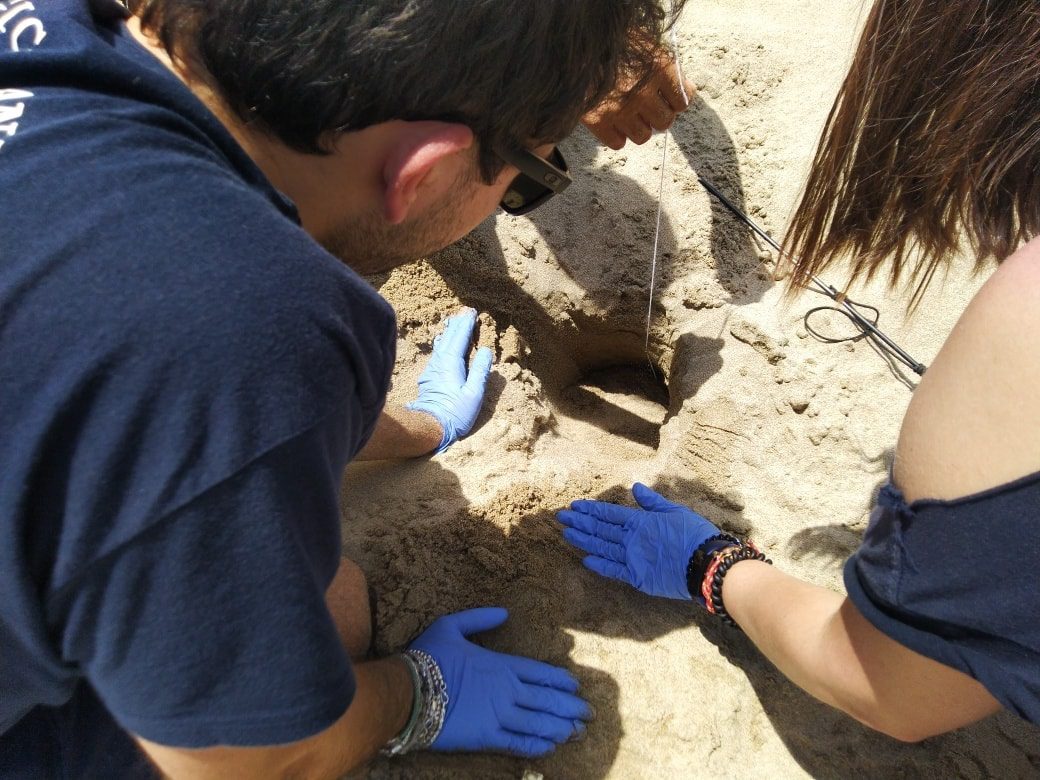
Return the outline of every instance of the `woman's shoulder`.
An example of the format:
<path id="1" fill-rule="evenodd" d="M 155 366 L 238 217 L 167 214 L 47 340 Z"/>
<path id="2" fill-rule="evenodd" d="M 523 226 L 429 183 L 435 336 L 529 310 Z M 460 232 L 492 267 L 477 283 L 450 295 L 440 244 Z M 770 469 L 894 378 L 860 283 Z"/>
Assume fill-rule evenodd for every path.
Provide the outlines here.
<path id="1" fill-rule="evenodd" d="M 894 470 L 896 484 L 911 501 L 926 498 L 953 499 L 1001 485 L 1040 470 L 1040 239 L 1034 239 L 1005 261 L 973 298 L 915 392 L 902 426 Z"/>

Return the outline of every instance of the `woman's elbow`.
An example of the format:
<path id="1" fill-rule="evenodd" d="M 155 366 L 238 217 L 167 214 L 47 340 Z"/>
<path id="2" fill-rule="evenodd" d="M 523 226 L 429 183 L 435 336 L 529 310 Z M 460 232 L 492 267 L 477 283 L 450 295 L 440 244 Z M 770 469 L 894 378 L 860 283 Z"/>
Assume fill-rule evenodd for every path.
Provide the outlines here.
<path id="1" fill-rule="evenodd" d="M 910 720 L 890 717 L 881 717 L 871 719 L 857 718 L 862 723 L 872 729 L 900 742 L 911 744 L 916 743 L 945 732 L 947 730 L 940 730 L 924 728 L 919 723 L 915 723 Z"/>

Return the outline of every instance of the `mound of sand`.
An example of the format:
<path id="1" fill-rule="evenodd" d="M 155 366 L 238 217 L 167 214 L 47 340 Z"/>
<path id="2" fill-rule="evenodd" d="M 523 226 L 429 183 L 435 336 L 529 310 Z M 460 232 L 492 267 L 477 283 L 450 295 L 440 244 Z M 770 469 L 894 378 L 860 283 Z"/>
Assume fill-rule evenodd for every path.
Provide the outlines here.
<path id="1" fill-rule="evenodd" d="M 505 605 L 512 613 L 506 627 L 480 638 L 488 647 L 532 656 L 573 669 L 599 714 L 586 739 L 539 763 L 492 756 L 417 756 L 377 763 L 363 774 L 373 778 L 519 778 L 530 768 L 548 778 L 798 776 L 1020 777 L 1040 770 L 1039 731 L 1007 715 L 917 746 L 902 746 L 817 703 L 785 680 L 743 636 L 685 604 L 652 599 L 588 573 L 562 539 L 553 513 L 577 497 L 624 500 L 633 481 L 642 480 L 736 533 L 752 535 L 787 572 L 840 591 L 842 563 L 859 541 L 875 491 L 884 479 L 913 382 L 892 370 L 867 344 L 824 345 L 807 334 L 800 318 L 824 299 L 807 293 L 787 305 L 772 278 L 772 257 L 698 186 L 695 172 L 703 173 L 770 230 L 783 230 L 860 23 L 860 3 L 847 0 L 719 0 L 692 5 L 678 28 L 680 52 L 701 96 L 674 129 L 667 163 L 660 257 L 649 338 L 645 326 L 663 138 L 611 153 L 582 130 L 562 146 L 576 178 L 567 194 L 528 218 L 497 217 L 439 256 L 374 280 L 400 316 L 399 364 L 391 400 L 408 401 L 443 318 L 465 304 L 482 311 L 479 341 L 497 354 L 483 414 L 474 433 L 439 457 L 411 462 L 354 465 L 347 474 L 343 507 L 345 551 L 362 565 L 378 595 L 379 651 L 397 650 L 440 614 L 474 606 Z M 882 308 L 882 326 L 921 361 L 929 363 L 980 281 L 952 273 L 908 323 L 903 318 L 904 298 L 876 286 L 855 293 Z"/>

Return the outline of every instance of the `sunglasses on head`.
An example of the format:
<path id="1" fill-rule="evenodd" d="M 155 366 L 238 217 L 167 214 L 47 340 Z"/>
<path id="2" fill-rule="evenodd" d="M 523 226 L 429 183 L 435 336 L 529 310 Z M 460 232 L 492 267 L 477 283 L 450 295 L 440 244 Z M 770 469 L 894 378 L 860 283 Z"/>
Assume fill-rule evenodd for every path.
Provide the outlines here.
<path id="1" fill-rule="evenodd" d="M 512 215 L 526 214 L 544 203 L 555 195 L 562 192 L 571 183 L 566 162 L 558 148 L 554 147 L 548 158 L 544 159 L 528 150 L 513 150 L 497 149 L 496 152 L 504 161 L 520 170 L 520 174 L 511 182 L 500 204 L 502 209 Z"/>

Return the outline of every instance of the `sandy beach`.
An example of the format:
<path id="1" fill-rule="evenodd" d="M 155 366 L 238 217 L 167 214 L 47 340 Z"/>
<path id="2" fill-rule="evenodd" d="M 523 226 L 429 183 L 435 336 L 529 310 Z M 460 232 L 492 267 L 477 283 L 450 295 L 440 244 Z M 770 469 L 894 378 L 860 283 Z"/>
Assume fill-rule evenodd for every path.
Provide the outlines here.
<path id="1" fill-rule="evenodd" d="M 498 215 L 442 254 L 371 280 L 399 313 L 398 365 L 391 401 L 409 401 L 443 319 L 465 304 L 481 311 L 479 342 L 493 349 L 496 360 L 481 418 L 473 434 L 440 456 L 416 461 L 354 465 L 346 475 L 343 504 L 344 551 L 361 564 L 378 596 L 378 651 L 396 651 L 440 614 L 476 606 L 506 605 L 512 616 L 503 628 L 480 638 L 487 646 L 564 665 L 577 675 L 598 714 L 584 741 L 564 746 L 545 761 L 425 754 L 373 764 L 360 778 L 522 778 L 528 769 L 547 778 L 802 777 L 1018 778 L 1040 775 L 1040 731 L 1007 714 L 917 745 L 901 745 L 818 703 L 787 681 L 741 634 L 685 603 L 654 600 L 588 572 L 562 538 L 553 514 L 577 497 L 632 501 L 627 490 L 637 479 L 692 507 L 733 533 L 749 534 L 785 571 L 840 592 L 842 565 L 862 536 L 874 494 L 884 481 L 915 376 L 894 369 L 866 343 L 825 344 L 805 332 L 803 314 L 828 300 L 808 292 L 787 301 L 773 277 L 775 257 L 702 189 L 697 173 L 712 181 L 775 236 L 781 236 L 795 203 L 822 125 L 848 61 L 865 5 L 847 0 L 705 0 L 690 4 L 676 31 L 681 62 L 700 94 L 669 135 L 653 309 L 647 334 L 652 251 L 665 136 L 614 153 L 581 129 L 561 146 L 575 179 L 566 193 L 527 218 Z M 966 263 L 935 283 L 913 318 L 903 316 L 908 296 L 877 283 L 851 291 L 854 298 L 879 307 L 881 326 L 916 358 L 929 364 L 982 279 L 970 277 Z M 836 333 L 852 333 L 844 319 L 824 313 L 816 322 Z"/>

